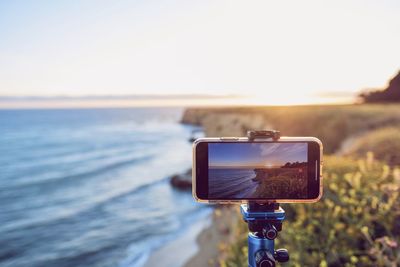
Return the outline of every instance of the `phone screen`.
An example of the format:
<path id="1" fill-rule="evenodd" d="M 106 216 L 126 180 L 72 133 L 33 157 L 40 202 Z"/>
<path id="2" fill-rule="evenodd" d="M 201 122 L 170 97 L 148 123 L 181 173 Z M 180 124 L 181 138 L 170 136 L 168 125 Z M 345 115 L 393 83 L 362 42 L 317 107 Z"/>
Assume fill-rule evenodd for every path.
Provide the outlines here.
<path id="1" fill-rule="evenodd" d="M 239 200 L 292 199 L 296 200 L 317 198 L 319 194 L 319 156 L 320 152 L 318 143 L 314 142 L 208 142 L 200 150 L 200 160 L 198 170 L 201 175 L 197 175 L 196 179 L 197 183 L 196 192 L 210 200 Z"/>

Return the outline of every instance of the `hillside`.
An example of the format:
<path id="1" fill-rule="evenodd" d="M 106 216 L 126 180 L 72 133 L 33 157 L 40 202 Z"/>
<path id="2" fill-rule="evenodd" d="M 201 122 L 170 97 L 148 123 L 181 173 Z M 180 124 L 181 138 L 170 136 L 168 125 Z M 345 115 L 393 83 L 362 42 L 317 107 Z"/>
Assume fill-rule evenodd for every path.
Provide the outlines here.
<path id="1" fill-rule="evenodd" d="M 277 242 L 277 248 L 284 247 L 290 251 L 291 261 L 283 266 L 346 266 L 350 267 L 373 266 L 400 266 L 400 185 L 400 175 L 398 151 L 400 144 L 400 104 L 364 104 L 360 105 L 277 107 L 266 107 L 187 109 L 181 122 L 199 125 L 203 127 L 207 136 L 244 136 L 248 129 L 276 129 L 287 135 L 315 136 L 321 139 L 324 145 L 324 154 L 336 154 L 336 156 L 325 156 L 323 173 L 324 181 L 324 196 L 319 202 L 311 204 L 283 204 L 287 216 Z M 230 242 L 220 241 L 218 258 L 208 260 L 217 263 L 209 266 L 227 266 L 242 267 L 247 266 L 247 225 L 240 219 L 241 215 L 237 211 L 234 225 L 230 225 L 228 230 Z M 219 217 L 214 220 L 214 224 L 223 223 L 223 219 Z"/>
<path id="2" fill-rule="evenodd" d="M 374 90 L 366 92 L 360 94 L 360 96 L 365 103 L 382 103 L 384 102 L 389 103 L 400 102 L 400 70 L 397 75 L 390 80 L 388 85 L 385 89 L 381 90 Z"/>
<path id="3" fill-rule="evenodd" d="M 190 108 L 186 110 L 181 121 L 185 123 L 199 125 L 203 126 L 207 136 L 245 136 L 247 130 L 254 129 L 276 129 L 281 131 L 283 135 L 290 136 L 315 136 L 321 139 L 324 144 L 324 152 L 330 154 L 339 151 L 343 143 L 351 143 L 352 139 L 356 138 L 360 135 L 372 130 L 387 126 L 400 126 L 400 104 L 367 104 L 362 105 L 338 105 L 322 106 L 258 107 L 226 108 Z"/>

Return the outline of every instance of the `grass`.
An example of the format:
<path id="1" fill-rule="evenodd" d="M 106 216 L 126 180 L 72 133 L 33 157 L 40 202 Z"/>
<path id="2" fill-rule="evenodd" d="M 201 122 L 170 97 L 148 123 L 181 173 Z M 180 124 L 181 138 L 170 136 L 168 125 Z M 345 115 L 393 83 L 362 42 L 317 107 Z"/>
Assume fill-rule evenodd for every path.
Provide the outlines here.
<path id="1" fill-rule="evenodd" d="M 219 108 L 207 109 L 190 109 L 186 111 L 182 122 L 198 124 L 203 126 L 208 136 L 245 136 L 248 129 L 277 129 L 287 136 L 315 136 L 321 139 L 324 145 L 324 154 L 331 154 L 324 157 L 324 196 L 319 202 L 312 204 L 283 204 L 287 217 L 277 241 L 277 248 L 284 247 L 290 251 L 291 261 L 283 266 L 343 266 L 347 267 L 376 266 L 389 267 L 400 266 L 400 121 L 400 104 L 369 104 L 363 105 L 272 107 Z M 228 257 L 220 258 L 220 266 L 230 266 L 234 267 L 247 266 L 247 225 L 243 221 L 231 229 L 236 241 L 228 247 Z M 347 145 L 347 157 L 331 156 L 341 150 L 343 144 Z"/>
<path id="2" fill-rule="evenodd" d="M 320 202 L 312 204 L 287 204 L 283 206 L 287 214 L 287 219 L 284 223 L 283 230 L 280 234 L 277 241 L 277 247 L 285 247 L 290 251 L 291 261 L 283 266 L 344 266 L 348 267 L 363 266 L 400 266 L 400 170 L 377 161 L 369 154 L 368 159 L 356 160 L 348 158 L 326 157 L 326 167 L 324 171 L 324 196 Z M 234 230 L 237 242 L 229 247 L 228 259 L 221 261 L 221 266 L 247 266 L 247 225 L 241 221 Z"/>
<path id="3" fill-rule="evenodd" d="M 281 131 L 283 135 L 290 136 L 315 136 L 321 139 L 324 144 L 324 153 L 332 154 L 339 149 L 344 140 L 353 136 L 383 127 L 392 126 L 400 126 L 400 104 L 369 104 L 367 105 L 344 105 L 310 106 L 270 107 L 217 108 L 188 109 L 185 113 L 183 118 L 183 122 L 202 125 L 205 129 L 207 136 L 245 136 L 247 130 L 252 129 L 276 129 Z"/>
<path id="4" fill-rule="evenodd" d="M 259 184 L 256 190 L 253 195 L 254 197 L 259 198 L 267 197 L 272 198 L 303 198 L 307 196 L 307 189 L 305 181 L 307 179 L 304 171 L 300 176 L 299 172 L 299 168 L 285 168 L 267 169 L 267 168 L 262 170 L 267 177 L 263 179 L 259 179 Z"/>
<path id="5" fill-rule="evenodd" d="M 376 159 L 386 162 L 392 166 L 400 165 L 400 127 L 386 127 L 374 130 L 359 138 L 354 144 L 349 151 L 348 154 L 352 155 L 356 157 L 364 157 L 368 152 L 372 151 Z"/>

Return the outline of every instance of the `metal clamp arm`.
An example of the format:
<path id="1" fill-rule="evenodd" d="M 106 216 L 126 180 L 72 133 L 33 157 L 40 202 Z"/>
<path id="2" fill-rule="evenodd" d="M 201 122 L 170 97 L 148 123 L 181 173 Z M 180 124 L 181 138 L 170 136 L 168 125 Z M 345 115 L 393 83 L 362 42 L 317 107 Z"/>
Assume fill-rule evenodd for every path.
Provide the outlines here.
<path id="1" fill-rule="evenodd" d="M 250 130 L 252 131 L 247 131 L 247 138 L 248 136 L 249 140 L 253 140 L 259 138 L 270 138 L 274 140 L 275 141 L 279 139 L 281 135 L 280 131 L 274 130 Z"/>

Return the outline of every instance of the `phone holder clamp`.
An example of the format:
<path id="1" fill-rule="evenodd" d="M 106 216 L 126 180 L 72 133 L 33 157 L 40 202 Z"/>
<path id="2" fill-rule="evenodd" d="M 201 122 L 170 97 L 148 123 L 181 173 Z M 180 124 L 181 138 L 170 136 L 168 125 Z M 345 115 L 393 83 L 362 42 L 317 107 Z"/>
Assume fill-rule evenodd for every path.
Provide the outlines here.
<path id="1" fill-rule="evenodd" d="M 247 131 L 247 136 L 249 140 L 260 139 L 258 138 L 263 139 L 270 138 L 274 140 L 275 141 L 277 141 L 280 137 L 281 136 L 280 131 L 274 130 L 249 130 L 251 131 Z"/>

